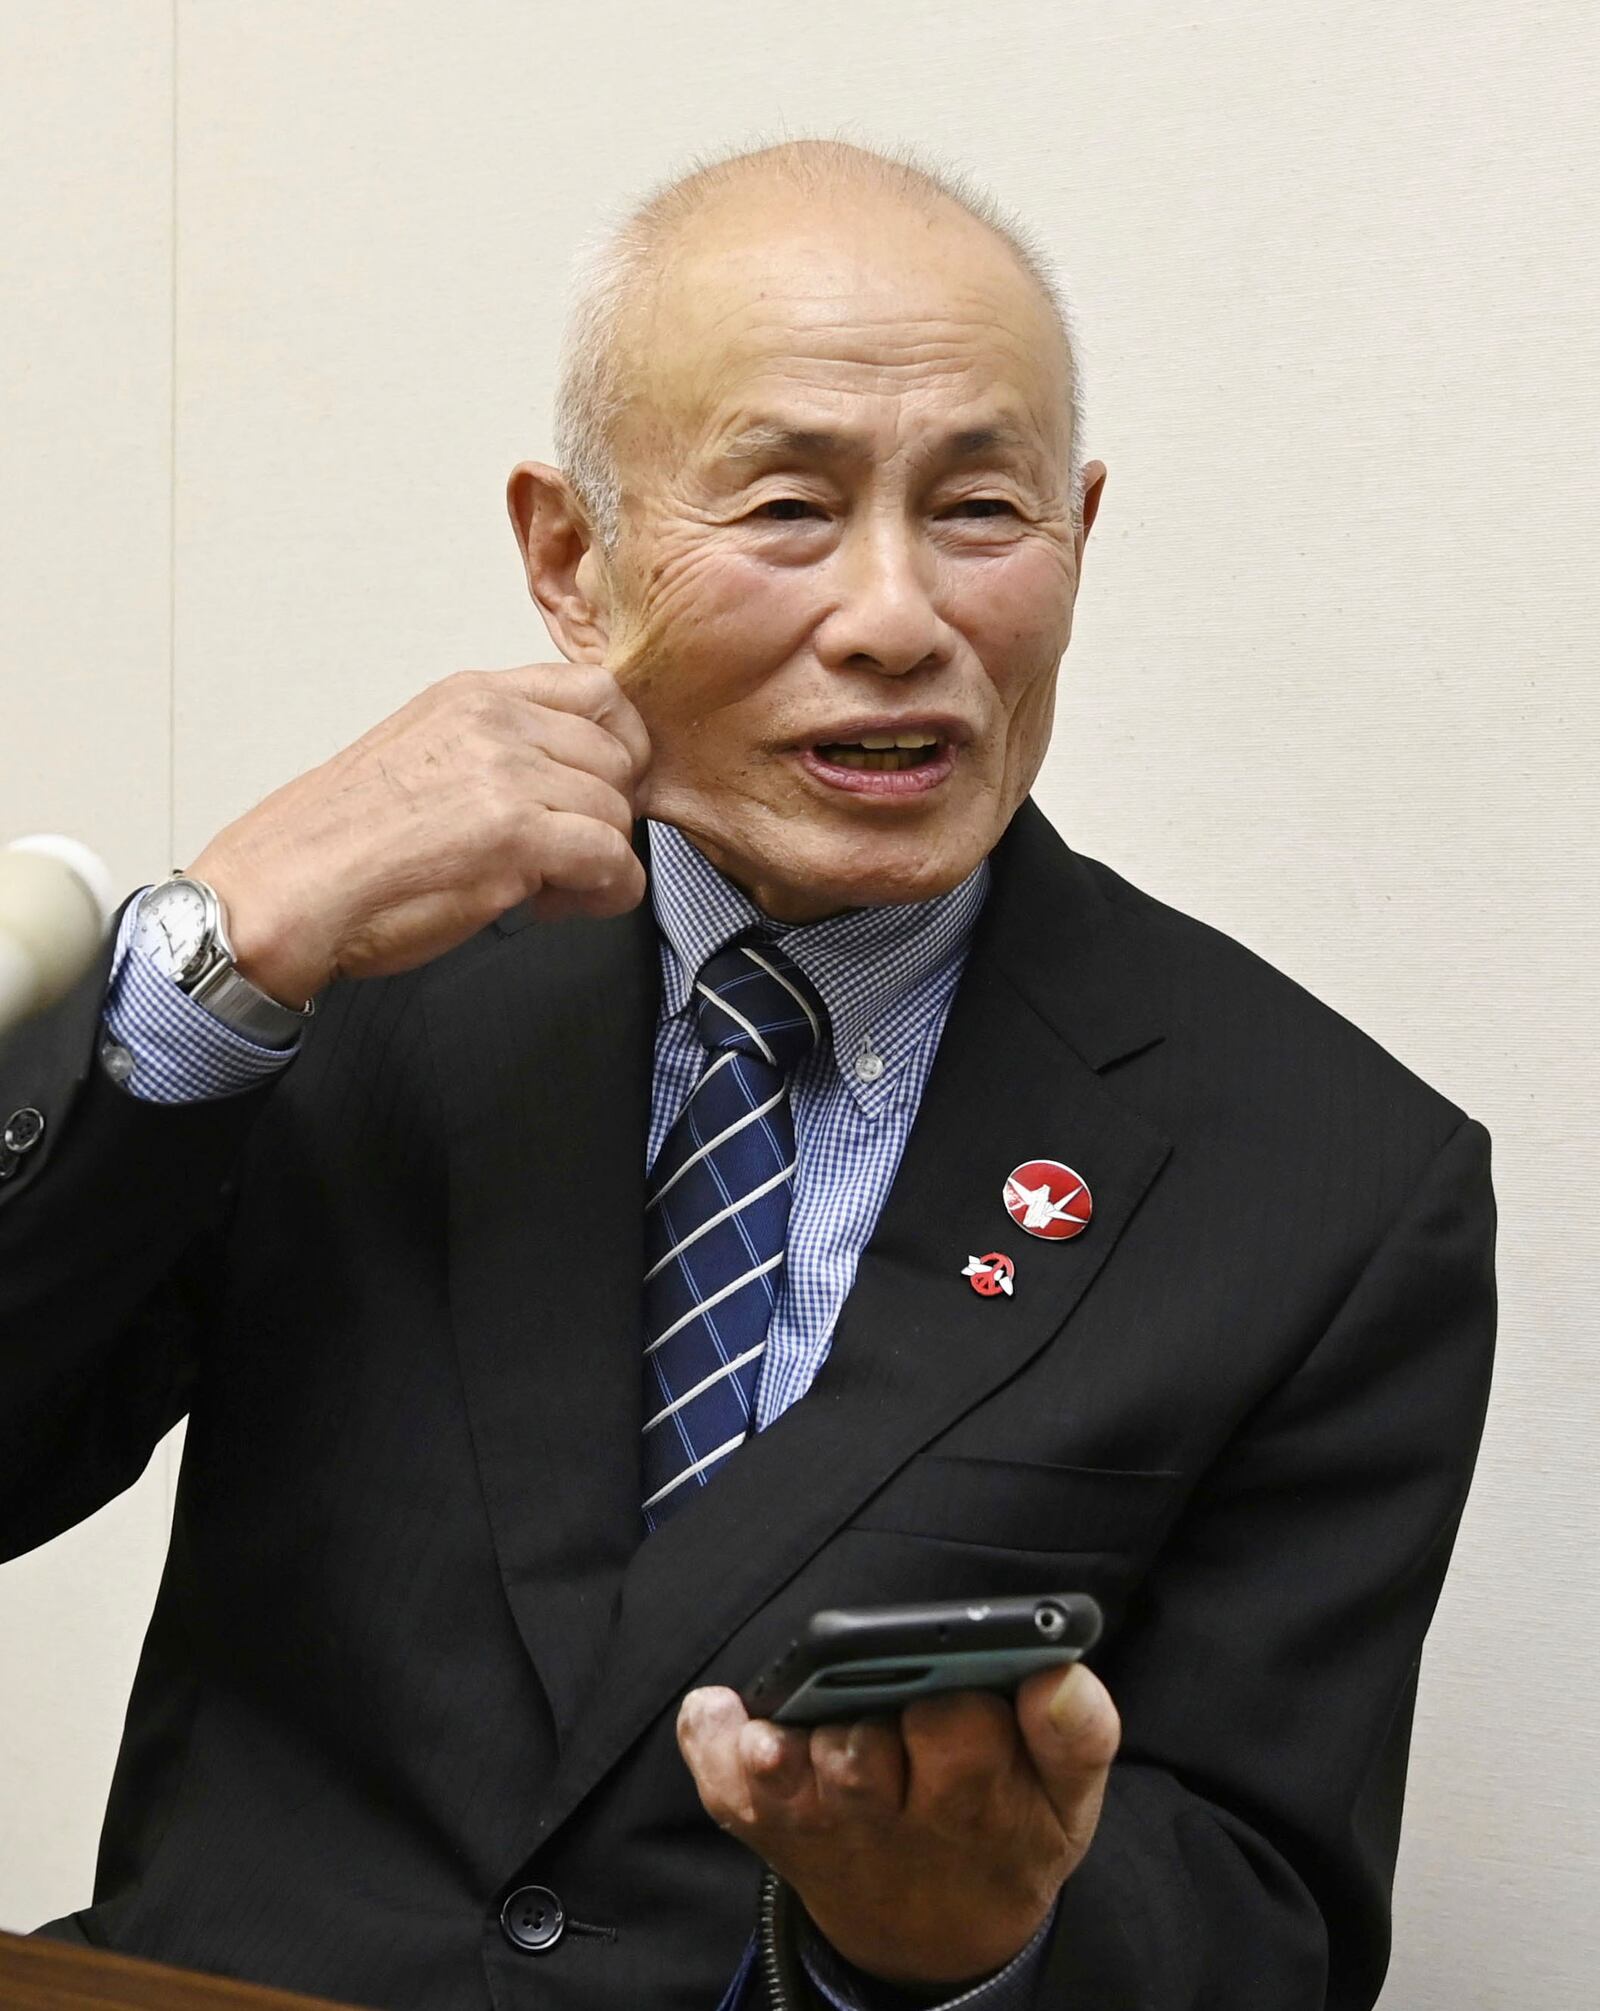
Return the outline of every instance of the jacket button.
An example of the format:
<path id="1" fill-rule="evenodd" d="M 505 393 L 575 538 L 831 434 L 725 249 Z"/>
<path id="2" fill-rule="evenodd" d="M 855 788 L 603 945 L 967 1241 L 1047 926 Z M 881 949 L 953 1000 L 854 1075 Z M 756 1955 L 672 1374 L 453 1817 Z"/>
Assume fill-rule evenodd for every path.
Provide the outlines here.
<path id="1" fill-rule="evenodd" d="M 511 1945 L 526 1952 L 546 1952 L 556 1945 L 564 1932 L 565 1916 L 561 1902 L 553 1891 L 543 1886 L 529 1885 L 513 1891 L 502 1906 L 500 1917 L 502 1930 Z"/>
<path id="2" fill-rule="evenodd" d="M 44 1132 L 46 1122 L 41 1112 L 30 1106 L 24 1106 L 11 1114 L 0 1134 L 0 1181 L 9 1180 L 16 1172 L 25 1154 L 37 1145 Z"/>
<path id="3" fill-rule="evenodd" d="M 45 1131 L 45 1120 L 41 1111 L 26 1105 L 14 1111 L 7 1120 L 0 1139 L 8 1151 L 20 1155 L 32 1149 L 39 1141 Z"/>

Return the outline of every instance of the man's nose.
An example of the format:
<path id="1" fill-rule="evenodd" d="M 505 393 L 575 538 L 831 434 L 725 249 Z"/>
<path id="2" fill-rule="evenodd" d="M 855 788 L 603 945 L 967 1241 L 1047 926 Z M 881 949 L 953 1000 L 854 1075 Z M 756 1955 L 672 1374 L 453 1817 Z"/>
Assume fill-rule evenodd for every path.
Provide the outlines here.
<path id="1" fill-rule="evenodd" d="M 826 668 L 872 670 L 897 677 L 941 662 L 949 652 L 951 632 L 937 605 L 938 557 L 919 541 L 912 527 L 880 518 L 852 525 L 836 556 L 841 585 L 838 602 L 817 635 L 817 649 Z"/>

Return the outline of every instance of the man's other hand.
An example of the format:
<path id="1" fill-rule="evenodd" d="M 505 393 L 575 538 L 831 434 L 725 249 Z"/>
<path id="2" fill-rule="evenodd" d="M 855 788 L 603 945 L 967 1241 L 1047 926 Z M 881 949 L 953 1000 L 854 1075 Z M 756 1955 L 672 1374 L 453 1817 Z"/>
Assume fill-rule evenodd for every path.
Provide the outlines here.
<path id="1" fill-rule="evenodd" d="M 891 1718 L 811 1728 L 788 1728 L 749 1717 L 734 1690 L 710 1686 L 687 1694 L 678 1719 L 678 1740 L 708 1814 L 763 1858 L 798 1894 L 816 1927 L 846 1961 L 889 1984 L 930 1987 L 973 1983 L 1001 1968 L 1032 1939 L 1091 1843 L 1120 1734 L 1119 1716 L 1106 1689 L 1086 1666 L 1037 1672 L 1022 1683 L 1013 1704 L 991 1693 L 963 1692 L 917 1700 Z"/>
<path id="2" fill-rule="evenodd" d="M 387 975 L 427 963 L 523 900 L 542 918 L 623 913 L 643 899 L 647 879 L 630 842 L 639 789 L 652 755 L 643 721 L 608 670 L 590 664 L 556 663 L 458 673 L 430 686 L 339 754 L 274 792 L 212 840 L 189 869 L 214 887 L 224 904 L 238 967 L 272 997 L 296 1007 L 335 978 Z"/>

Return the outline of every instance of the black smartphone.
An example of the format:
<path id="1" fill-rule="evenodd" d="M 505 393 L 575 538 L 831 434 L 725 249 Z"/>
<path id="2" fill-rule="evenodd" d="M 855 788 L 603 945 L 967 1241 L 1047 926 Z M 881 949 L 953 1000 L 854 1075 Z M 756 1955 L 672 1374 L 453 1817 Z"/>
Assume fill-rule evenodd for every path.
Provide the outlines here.
<path id="1" fill-rule="evenodd" d="M 1039 1595 L 819 1611 L 812 1616 L 803 1633 L 744 1689 L 741 1696 L 749 1715 L 787 1725 L 842 1721 L 894 1710 L 918 1697 L 962 1688 L 1010 1692 L 1030 1671 L 1073 1662 L 1095 1645 L 1103 1625 L 1100 1607 L 1088 1594 L 1046 1592 Z"/>

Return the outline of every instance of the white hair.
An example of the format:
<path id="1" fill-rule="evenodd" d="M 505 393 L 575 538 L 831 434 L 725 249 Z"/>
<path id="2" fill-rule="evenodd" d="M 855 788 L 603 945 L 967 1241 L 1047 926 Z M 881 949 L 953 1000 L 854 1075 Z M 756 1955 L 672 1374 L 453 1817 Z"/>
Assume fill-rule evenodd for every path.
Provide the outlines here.
<path id="1" fill-rule="evenodd" d="M 621 530 L 623 491 L 616 450 L 617 422 L 626 401 L 621 323 L 637 292 L 653 275 L 659 250 L 667 233 L 698 210 L 708 192 L 754 169 L 777 172 L 792 183 L 814 190 L 853 177 L 929 203 L 945 198 L 1000 239 L 1039 288 L 1061 335 L 1070 389 L 1069 491 L 1073 525 L 1081 524 L 1084 494 L 1082 373 L 1073 316 L 1048 254 L 1030 230 L 998 204 L 967 172 L 936 161 L 908 144 L 880 150 L 841 139 L 807 139 L 696 156 L 686 171 L 667 177 L 581 245 L 573 263 L 554 411 L 554 454 L 587 513 L 601 550 L 614 553 Z"/>

